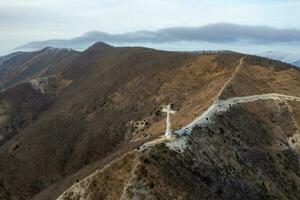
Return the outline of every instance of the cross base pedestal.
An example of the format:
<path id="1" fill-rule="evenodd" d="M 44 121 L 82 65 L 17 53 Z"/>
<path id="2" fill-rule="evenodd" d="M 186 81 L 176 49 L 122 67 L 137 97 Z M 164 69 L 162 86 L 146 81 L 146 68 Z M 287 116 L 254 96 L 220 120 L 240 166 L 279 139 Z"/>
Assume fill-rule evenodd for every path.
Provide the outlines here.
<path id="1" fill-rule="evenodd" d="M 172 131 L 171 130 L 167 130 L 165 134 L 166 137 L 168 138 L 172 138 L 173 136 Z"/>

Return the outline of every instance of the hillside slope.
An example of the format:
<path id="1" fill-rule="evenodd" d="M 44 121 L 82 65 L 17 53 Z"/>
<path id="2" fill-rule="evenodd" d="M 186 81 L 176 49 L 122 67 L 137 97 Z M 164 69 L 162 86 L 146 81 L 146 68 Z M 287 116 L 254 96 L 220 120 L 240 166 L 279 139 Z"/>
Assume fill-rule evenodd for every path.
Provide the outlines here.
<path id="1" fill-rule="evenodd" d="M 300 153 L 300 97 L 272 93 L 231 98 L 224 100 L 218 100 L 203 114 L 185 127 L 176 131 L 179 137 L 171 139 L 162 138 L 149 142 L 138 148 L 128 153 L 75 184 L 56 200 L 103 199 L 244 199 L 299 199 L 300 179 L 299 157 Z M 234 77 L 227 82 L 228 86 L 224 88 L 225 93 L 232 85 L 232 81 L 238 76 L 236 72 Z"/>
<path id="2" fill-rule="evenodd" d="M 293 118 L 299 115 L 299 97 L 298 102 L 294 100 L 289 101 L 268 99 L 235 105 L 226 110 L 214 113 L 206 123 L 200 123 L 191 130 L 190 135 L 171 140 L 160 140 L 146 144 L 138 149 L 129 153 L 76 184 L 58 198 L 58 200 L 75 199 L 163 199 L 223 199 L 299 199 L 299 187 L 300 183 L 299 172 L 299 140 L 297 149 L 290 143 L 291 133 L 299 134 L 299 118 Z"/>
<path id="3" fill-rule="evenodd" d="M 164 138 L 152 141 L 132 151 L 101 169 L 96 171 L 86 178 L 75 184 L 58 198 L 58 200 L 75 199 L 197 199 L 201 198 L 208 199 L 299 199 L 300 177 L 299 157 L 300 153 L 300 131 L 299 127 L 300 117 L 300 97 L 272 93 L 268 94 L 262 93 L 266 91 L 277 91 L 288 94 L 294 93 L 299 94 L 299 70 L 294 68 L 278 67 L 266 67 L 267 63 L 274 66 L 274 62 L 255 57 L 242 57 L 236 68 L 224 86 L 219 92 L 219 100 L 198 118 L 187 126 L 175 132 L 181 137 L 169 140 Z M 257 74 L 243 72 L 251 69 L 260 67 L 264 68 Z M 286 79 L 288 75 L 294 85 L 287 90 Z M 251 87 L 260 88 L 257 95 L 252 95 Z M 241 97 L 234 97 L 238 90 L 244 92 Z M 246 87 L 246 83 L 252 78 L 253 85 Z M 281 87 L 272 88 L 275 84 Z"/>
<path id="4" fill-rule="evenodd" d="M 1 89 L 5 89 L 14 85 L 21 82 L 30 80 L 34 78 L 42 76 L 46 74 L 56 74 L 60 72 L 64 66 L 68 64 L 77 54 L 77 52 L 72 50 L 66 49 L 58 49 L 47 47 L 42 50 L 34 52 L 19 52 L 11 54 L 0 59 L 0 81 Z"/>
<path id="5" fill-rule="evenodd" d="M 5 142 L 0 148 L 0 194 L 2 199 L 55 199 L 76 182 L 86 182 L 85 189 L 95 184 L 95 188 L 85 190 L 91 199 L 115 199 L 122 196 L 130 199 L 133 191 L 137 191 L 136 187 L 151 189 L 149 198 L 160 197 L 167 199 L 177 194 L 185 199 L 189 199 L 185 194 L 197 195 L 200 191 L 214 197 L 213 192 L 206 191 L 207 187 L 200 183 L 202 178 L 192 178 L 198 169 L 191 170 L 190 162 L 194 156 L 199 154 L 199 148 L 203 145 L 195 145 L 188 156 L 168 148 L 163 142 L 152 147 L 138 148 L 143 144 L 156 139 L 163 134 L 165 127 L 165 119 L 161 112 L 161 108 L 170 102 L 177 112 L 172 120 L 176 129 L 186 126 L 199 115 L 220 99 L 268 93 L 275 93 L 299 96 L 300 76 L 299 70 L 289 65 L 260 58 L 229 52 L 205 54 L 182 52 L 168 52 L 136 47 L 132 48 L 118 48 L 101 43 L 97 43 L 68 62 L 60 61 L 57 66 L 63 66 L 58 74 L 53 70 L 50 77 L 57 75 L 46 86 L 30 82 L 30 86 L 42 97 L 52 101 L 39 112 L 34 119 Z M 185 182 L 180 185 L 174 185 L 175 181 L 167 176 L 166 171 L 173 173 L 169 177 L 186 174 Z M 144 171 L 152 161 L 148 155 L 153 155 L 155 162 L 149 169 L 153 177 L 146 177 Z M 224 130 L 231 134 L 231 119 L 226 117 Z M 297 104 L 291 115 L 295 120 L 295 124 L 299 123 Z M 242 124 L 236 124 L 236 129 L 247 131 L 247 120 Z M 198 133 L 183 140 L 201 139 L 202 134 Z M 98 179 L 91 175 L 91 181 L 82 178 L 99 171 Z M 246 119 L 250 118 L 249 110 L 242 115 L 235 115 Z M 264 121 L 259 118 L 254 118 L 254 127 Z M 9 107 L 13 107 L 11 101 L 4 98 L 3 102 Z M 268 112 L 268 105 L 258 105 L 254 105 Z M 268 129 L 270 138 L 277 134 L 272 129 Z M 77 199 L 67 192 L 64 199 Z M 151 183 L 152 178 L 159 182 L 159 188 Z M 287 134 L 295 134 L 296 129 L 289 128 Z M 220 164 L 225 164 L 227 156 L 220 153 L 223 160 Z M 222 167 L 224 178 L 230 174 Z M 245 186 L 255 186 L 251 179 Z M 197 187 L 186 188 L 196 181 Z M 275 115 L 284 111 L 279 106 Z M 35 96 L 30 95 L 31 101 L 36 102 Z M 280 124 L 273 129 L 284 128 Z M 236 149 L 228 149 L 229 153 L 233 153 Z M 252 131 L 246 132 L 251 139 Z M 298 155 L 288 153 L 287 157 Z M 171 194 L 163 191 L 177 191 Z M 214 142 L 209 147 L 216 148 Z M 161 158 L 166 162 L 156 161 Z M 238 107 L 236 113 L 243 109 Z M 141 157 L 149 159 L 144 162 Z M 300 175 L 290 174 L 296 178 Z M 297 197 L 291 192 L 292 198 Z M 276 104 L 269 109 L 275 109 Z M 299 188 L 297 181 L 294 185 Z M 136 180 L 136 173 L 140 177 Z M 46 73 L 42 78 L 47 78 Z M 35 110 L 29 107 L 29 111 Z M 196 162 L 202 162 L 200 158 Z M 218 173 L 212 169 L 212 173 Z M 192 181 L 185 186 L 183 184 Z"/>

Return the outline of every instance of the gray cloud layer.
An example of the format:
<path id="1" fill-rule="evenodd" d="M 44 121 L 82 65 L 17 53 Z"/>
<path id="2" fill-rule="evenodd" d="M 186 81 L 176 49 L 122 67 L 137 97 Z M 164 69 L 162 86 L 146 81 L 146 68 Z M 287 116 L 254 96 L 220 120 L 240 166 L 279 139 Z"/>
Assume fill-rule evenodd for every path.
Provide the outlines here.
<path id="1" fill-rule="evenodd" d="M 178 27 L 162 29 L 155 31 L 139 31 L 121 34 L 111 34 L 97 31 L 89 32 L 79 37 L 67 40 L 52 40 L 37 42 L 32 42 L 17 49 L 40 49 L 49 46 L 61 48 L 67 48 L 84 49 L 96 42 L 100 41 L 113 44 L 132 43 L 159 43 L 182 42 L 198 42 L 225 43 L 242 42 L 240 41 L 256 44 L 289 43 L 300 43 L 300 30 L 294 29 L 280 29 L 264 26 L 250 26 L 222 23 L 214 24 L 194 28 L 188 27 Z"/>

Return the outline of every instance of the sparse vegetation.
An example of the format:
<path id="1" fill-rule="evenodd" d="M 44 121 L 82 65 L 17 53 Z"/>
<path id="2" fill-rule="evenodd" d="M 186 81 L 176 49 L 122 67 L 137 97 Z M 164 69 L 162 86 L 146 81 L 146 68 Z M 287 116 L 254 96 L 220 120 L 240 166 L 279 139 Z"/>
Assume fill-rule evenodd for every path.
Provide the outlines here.
<path id="1" fill-rule="evenodd" d="M 296 162 L 300 152 L 296 147 L 298 141 L 290 140 L 296 146 L 290 147 L 287 138 L 295 136 L 300 118 L 300 110 L 298 102 L 280 105 L 275 102 L 261 101 L 246 104 L 240 107 L 231 106 L 228 112 L 218 114 L 214 119 L 213 126 L 208 124 L 194 128 L 192 136 L 187 141 L 188 150 L 181 152 L 170 150 L 164 143 L 144 149 L 140 145 L 163 134 L 165 127 L 165 119 L 161 112 L 161 107 L 172 102 L 177 113 L 172 119 L 175 128 L 183 127 L 208 108 L 217 98 L 226 99 L 232 97 L 275 92 L 290 95 L 300 94 L 300 72 L 294 68 L 280 63 L 249 56 L 227 85 L 223 86 L 235 72 L 237 64 L 244 55 L 231 52 L 187 53 L 159 51 L 145 48 L 115 48 L 99 43 L 81 53 L 75 53 L 63 59 L 42 62 L 48 64 L 42 76 L 49 77 L 49 86 L 43 94 L 28 83 L 21 83 L 1 93 L 1 102 L 5 102 L 10 110 L 9 115 L 9 126 L 13 133 L 0 148 L 0 177 L 8 181 L 0 186 L 0 197 L 11 193 L 19 200 L 33 199 L 38 200 L 55 199 L 75 183 L 80 184 L 95 199 L 119 199 L 122 194 L 129 198 L 135 195 L 161 199 L 196 199 L 200 197 L 204 199 L 242 199 L 242 194 L 251 199 L 281 199 L 282 195 L 290 199 L 297 199 L 299 183 L 291 178 L 299 175 L 299 164 Z M 37 67 L 31 72 L 25 73 L 22 79 L 31 76 L 41 69 Z M 76 191 L 70 190 L 68 200 L 75 200 Z M 86 181 L 80 181 L 92 173 L 94 174 Z M 29 56 L 25 56 L 17 62 L 25 61 Z M 8 129 L 1 129 L 0 134 Z M 223 92 L 218 96 L 223 87 Z"/>

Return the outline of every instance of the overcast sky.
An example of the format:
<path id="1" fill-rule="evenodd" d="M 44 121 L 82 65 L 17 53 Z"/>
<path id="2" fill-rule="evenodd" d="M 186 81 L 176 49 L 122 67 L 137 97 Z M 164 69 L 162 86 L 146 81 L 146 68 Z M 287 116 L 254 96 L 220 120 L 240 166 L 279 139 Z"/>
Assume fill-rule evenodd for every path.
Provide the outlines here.
<path id="1" fill-rule="evenodd" d="M 155 30 L 163 28 L 185 26 L 192 27 L 196 27 L 208 24 L 224 22 L 247 25 L 265 25 L 278 28 L 300 29 L 300 0 L 188 0 L 0 0 L 0 55 L 16 47 L 28 42 L 35 41 L 58 38 L 71 38 L 92 30 L 96 30 L 111 33 L 121 33 L 145 29 L 150 30 Z"/>

